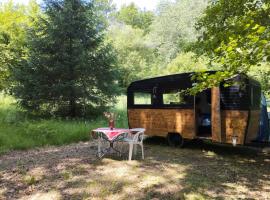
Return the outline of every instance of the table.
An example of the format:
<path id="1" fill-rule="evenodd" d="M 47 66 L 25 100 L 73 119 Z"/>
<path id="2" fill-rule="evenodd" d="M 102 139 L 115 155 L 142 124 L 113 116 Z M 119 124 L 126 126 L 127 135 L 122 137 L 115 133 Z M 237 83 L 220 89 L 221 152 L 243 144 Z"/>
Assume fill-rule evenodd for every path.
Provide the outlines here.
<path id="1" fill-rule="evenodd" d="M 111 129 L 109 128 L 100 128 L 92 130 L 92 134 L 97 134 L 96 136 L 98 140 L 98 149 L 97 156 L 100 158 L 104 156 L 104 155 L 108 153 L 115 152 L 121 155 L 121 152 L 114 148 L 113 144 L 116 142 L 123 140 L 128 134 L 132 134 L 131 133 L 130 129 L 116 128 Z M 102 139 L 108 142 L 109 142 L 110 146 L 107 148 L 103 150 L 101 150 L 101 141 Z"/>

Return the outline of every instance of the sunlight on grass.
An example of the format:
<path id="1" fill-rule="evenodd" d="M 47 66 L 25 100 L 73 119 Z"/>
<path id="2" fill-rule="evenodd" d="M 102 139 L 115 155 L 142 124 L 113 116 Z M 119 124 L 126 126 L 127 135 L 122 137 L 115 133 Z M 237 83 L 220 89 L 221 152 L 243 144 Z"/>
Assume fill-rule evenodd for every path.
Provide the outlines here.
<path id="1" fill-rule="evenodd" d="M 29 119 L 26 112 L 18 107 L 14 98 L 8 95 L 0 94 L 0 153 L 3 153 L 9 150 L 22 149 L 26 149 L 49 145 L 62 145 L 82 141 L 86 141 L 90 139 L 90 131 L 98 127 L 108 126 L 106 120 L 103 116 L 101 116 L 93 120 L 72 120 L 50 119 Z M 127 121 L 126 102 L 126 96 L 120 96 L 115 107 L 110 110 L 117 113 L 118 115 L 116 122 L 116 127 L 128 127 Z"/>
<path id="2" fill-rule="evenodd" d="M 47 199 L 44 191 L 55 191 L 50 195 L 60 192 L 56 199 L 128 199 L 132 197 L 137 197 L 133 199 L 182 199 L 193 200 L 216 199 L 239 199 L 252 198 L 265 199 L 269 193 L 269 169 L 265 161 L 266 157 L 254 157 L 255 162 L 248 162 L 251 157 L 241 156 L 231 157 L 229 153 L 221 154 L 214 150 L 203 150 L 195 148 L 189 148 L 179 149 L 166 146 L 145 143 L 146 156 L 145 160 L 134 160 L 130 162 L 122 159 L 118 160 L 110 157 L 107 157 L 101 160 L 97 160 L 94 153 L 96 149 L 90 147 L 95 147 L 95 142 L 82 142 L 80 143 L 59 147 L 48 147 L 41 150 L 35 150 L 15 152 L 19 156 L 9 158 L 6 163 L 1 180 L 7 184 L 2 186 L 8 188 L 8 194 L 18 184 L 15 194 L 20 197 Z M 26 195 L 27 188 L 31 188 L 35 189 L 31 193 Z M 210 155 L 216 155 L 213 157 L 206 156 L 208 151 Z M 48 198 L 54 199 L 56 197 L 48 195 Z M 235 162 L 237 160 L 243 160 L 243 163 Z M 2 191 L 7 195 L 6 190 Z M 21 188 L 22 184 L 26 188 Z M 20 162 L 17 161 L 19 157 Z"/>
<path id="3" fill-rule="evenodd" d="M 200 194 L 192 193 L 188 193 L 190 194 L 184 194 L 184 199 L 187 200 L 205 200 L 208 198 L 206 198 Z"/>
<path id="4" fill-rule="evenodd" d="M 28 185 L 34 185 L 37 181 L 35 177 L 33 176 L 28 175 L 23 178 L 23 182 Z"/>
<path id="5" fill-rule="evenodd" d="M 203 151 L 206 157 L 211 157 L 209 158 L 217 156 L 215 152 L 211 151 Z"/>
<path id="6" fill-rule="evenodd" d="M 45 200 L 58 200 L 62 199 L 61 196 L 61 194 L 57 191 L 50 191 L 48 192 L 39 192 L 34 194 L 27 199 L 32 200 L 42 200 L 40 199 Z"/>
<path id="7" fill-rule="evenodd" d="M 63 171 L 61 174 L 61 176 L 62 176 L 64 180 L 69 180 L 72 176 L 72 172 L 67 171 Z"/>

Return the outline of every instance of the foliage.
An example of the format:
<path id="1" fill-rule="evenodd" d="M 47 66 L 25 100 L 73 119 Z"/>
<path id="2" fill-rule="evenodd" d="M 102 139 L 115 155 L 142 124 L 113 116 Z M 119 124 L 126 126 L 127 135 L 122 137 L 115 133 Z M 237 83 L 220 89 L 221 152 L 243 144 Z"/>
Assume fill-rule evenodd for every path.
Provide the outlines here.
<path id="1" fill-rule="evenodd" d="M 142 13 L 146 14 L 146 11 L 141 11 L 133 4 L 122 7 L 116 15 L 116 18 L 123 23 L 112 23 L 108 35 L 112 41 L 117 53 L 118 61 L 118 65 L 120 69 L 122 78 L 120 84 L 124 88 L 128 86 L 130 82 L 148 77 L 164 75 L 170 73 L 178 73 L 195 69 L 195 64 L 198 65 L 198 70 L 203 64 L 198 63 L 204 60 L 200 58 L 195 61 L 191 57 L 191 53 L 181 54 L 181 53 L 190 43 L 194 42 L 198 33 L 192 25 L 195 25 L 196 19 L 207 5 L 206 0 L 200 0 L 199 2 L 193 3 L 186 1 L 166 2 L 160 5 L 156 16 L 145 24 L 150 28 L 145 29 L 145 25 L 138 25 L 141 22 L 145 23 L 143 19 L 140 17 Z M 191 59 L 190 63 L 187 59 Z M 186 66 L 190 64 L 193 66 Z"/>
<path id="2" fill-rule="evenodd" d="M 153 12 L 149 11 L 141 10 L 133 3 L 131 3 L 131 4 L 123 6 L 116 14 L 116 18 L 121 22 L 123 22 L 127 25 L 129 25 L 136 29 L 136 28 L 144 30 L 146 33 L 149 32 L 149 26 L 151 25 L 154 18 L 154 16 Z"/>
<path id="3" fill-rule="evenodd" d="M 197 85 L 197 90 L 203 90 L 202 84 L 209 87 L 216 85 L 238 73 L 246 73 L 250 70 L 250 66 L 256 65 L 270 60 L 270 14 L 270 4 L 268 0 L 239 0 L 233 1 L 219 0 L 211 3 L 207 8 L 203 17 L 199 21 L 197 26 L 199 30 L 203 31 L 202 37 L 199 38 L 196 48 L 198 53 L 201 55 L 203 54 L 210 57 L 212 62 L 220 63 L 224 72 L 219 72 L 215 75 L 201 79 L 205 83 Z"/>
<path id="4" fill-rule="evenodd" d="M 108 105 L 114 103 L 115 96 L 118 92 L 117 83 L 121 86 L 123 92 L 132 81 L 149 77 L 183 72 L 196 71 L 200 72 L 194 78 L 198 82 L 190 92 L 195 93 L 209 87 L 215 86 L 237 73 L 247 73 L 261 82 L 264 91 L 268 91 L 270 87 L 268 79 L 270 53 L 269 0 L 243 0 L 227 1 L 223 0 L 209 1 L 205 0 L 191 1 L 186 0 L 166 1 L 161 1 L 156 12 L 142 10 L 133 3 L 124 6 L 117 12 L 111 0 L 95 0 L 91 1 L 75 0 L 46 0 L 44 9 L 40 9 L 38 5 L 33 1 L 28 6 L 16 5 L 11 1 L 0 5 L 0 90 L 12 86 L 12 91 L 16 96 L 20 105 L 38 114 L 43 113 L 68 117 L 83 116 L 90 114 L 97 114 Z M 10 111 L 8 121 L 15 121 L 26 113 L 14 114 Z M 215 74 L 209 75 L 203 71 L 208 69 L 221 70 Z M 195 57 L 192 51 L 196 52 L 198 57 Z"/>
<path id="5" fill-rule="evenodd" d="M 270 72 L 270 63 L 264 62 L 262 63 L 259 64 L 261 65 L 255 65 L 250 67 L 248 74 L 249 75 L 254 78 L 258 81 L 259 81 L 262 87 L 262 90 L 267 97 L 269 98 L 270 96 L 270 78 L 269 80 Z"/>
<path id="6" fill-rule="evenodd" d="M 74 117 L 85 115 L 96 111 L 113 102 L 117 92 L 115 83 L 116 73 L 114 66 L 115 61 L 113 52 L 110 44 L 104 42 L 103 29 L 104 31 L 103 21 L 97 17 L 95 7 L 91 2 L 87 3 L 80 0 L 67 0 L 63 1 L 53 0 L 49 0 L 45 2 L 45 16 L 39 18 L 35 25 L 30 31 L 28 37 L 30 56 L 28 60 L 18 68 L 14 69 L 13 73 L 17 84 L 13 90 L 21 105 L 31 111 L 56 115 Z"/>
<path id="7" fill-rule="evenodd" d="M 116 9 L 113 3 L 113 0 L 96 0 L 92 1 L 94 2 L 93 4 L 95 8 L 97 17 L 98 18 L 102 21 L 104 26 L 107 28 L 107 27 L 109 24 L 109 20 L 111 17 L 116 11 L 115 11 Z"/>
<path id="8" fill-rule="evenodd" d="M 157 10 L 157 15 L 154 20 L 151 26 L 151 30 L 149 36 L 150 40 L 156 48 L 158 52 L 162 57 L 165 63 L 168 63 L 177 56 L 177 54 L 186 49 L 192 42 L 196 41 L 196 37 L 198 36 L 198 33 L 194 27 L 197 19 L 202 13 L 204 9 L 207 5 L 207 0 L 198 0 L 194 1 L 184 0 L 178 0 L 174 1 L 165 1 L 160 3 Z"/>
<path id="9" fill-rule="evenodd" d="M 0 90 L 7 88 L 10 83 L 8 81 L 10 74 L 10 68 L 18 66 L 18 65 L 24 58 L 28 56 L 28 51 L 26 45 L 26 29 L 33 25 L 33 21 L 39 12 L 39 8 L 35 1 L 30 2 L 29 6 L 19 5 L 15 5 L 11 0 L 7 2 L 0 4 Z"/>
<path id="10" fill-rule="evenodd" d="M 117 53 L 118 62 L 118 66 L 120 70 L 121 75 L 120 84 L 125 89 L 132 81 L 140 79 L 150 74 L 152 66 L 156 63 L 155 58 L 154 49 L 150 47 L 144 39 L 144 31 L 140 29 L 135 29 L 128 25 L 119 24 L 115 24 L 111 26 L 108 34 L 110 38 Z"/>
<path id="11" fill-rule="evenodd" d="M 182 53 L 178 54 L 176 58 L 171 61 L 167 66 L 166 69 L 166 73 L 169 74 L 182 73 L 186 72 L 190 72 L 206 70 L 209 68 L 207 66 L 208 60 L 206 57 L 202 57 L 196 58 L 194 53 L 190 52 L 186 52 L 188 53 Z"/>

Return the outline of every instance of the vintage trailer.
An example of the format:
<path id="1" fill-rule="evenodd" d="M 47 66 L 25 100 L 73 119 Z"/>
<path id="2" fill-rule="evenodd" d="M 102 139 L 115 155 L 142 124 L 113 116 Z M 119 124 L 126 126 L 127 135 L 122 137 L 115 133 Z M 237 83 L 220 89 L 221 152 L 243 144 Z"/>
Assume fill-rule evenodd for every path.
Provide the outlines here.
<path id="1" fill-rule="evenodd" d="M 127 91 L 127 101 L 129 128 L 144 127 L 146 130 L 146 135 L 167 137 L 169 143 L 175 145 L 182 145 L 185 139 L 194 139 L 198 138 L 209 139 L 215 142 L 244 145 L 249 144 L 256 140 L 258 133 L 260 114 L 261 88 L 259 83 L 245 75 L 237 75 L 232 80 L 235 84 L 225 88 L 223 83 L 219 87 L 215 87 L 206 90 L 194 96 L 185 96 L 181 95 L 180 91 L 192 87 L 193 82 L 191 78 L 194 73 L 184 73 L 159 77 L 142 80 L 131 83 Z"/>

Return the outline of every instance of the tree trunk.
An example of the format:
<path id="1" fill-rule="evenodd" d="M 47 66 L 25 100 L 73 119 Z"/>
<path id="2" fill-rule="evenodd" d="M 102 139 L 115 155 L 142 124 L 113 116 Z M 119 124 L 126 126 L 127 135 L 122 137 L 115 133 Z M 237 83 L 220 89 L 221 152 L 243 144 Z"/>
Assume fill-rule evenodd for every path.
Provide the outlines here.
<path id="1" fill-rule="evenodd" d="M 72 118 L 76 117 L 76 102 L 74 96 L 70 98 L 69 105 L 69 116 Z M 73 93 L 72 91 L 71 93 Z"/>
<path id="2" fill-rule="evenodd" d="M 73 51 L 72 44 L 73 42 L 72 35 L 73 34 L 69 35 L 69 59 L 70 57 L 69 64 L 69 71 L 70 75 L 69 80 L 72 84 L 70 88 L 69 108 L 69 115 L 71 118 L 75 118 L 77 113 L 76 112 L 76 100 L 75 95 L 73 82 L 75 78 L 74 69 L 74 63 L 72 57 L 73 59 Z"/>

